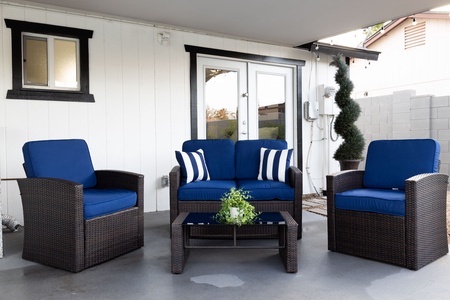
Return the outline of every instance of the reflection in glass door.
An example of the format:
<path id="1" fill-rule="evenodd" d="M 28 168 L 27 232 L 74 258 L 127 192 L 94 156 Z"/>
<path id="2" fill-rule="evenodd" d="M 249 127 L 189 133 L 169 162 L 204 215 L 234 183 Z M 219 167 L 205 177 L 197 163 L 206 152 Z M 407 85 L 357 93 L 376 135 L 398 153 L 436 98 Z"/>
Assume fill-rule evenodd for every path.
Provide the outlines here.
<path id="1" fill-rule="evenodd" d="M 293 82 L 293 68 L 251 63 L 248 67 L 249 79 L 249 131 L 251 139 L 270 139 L 287 140 L 289 147 L 293 146 L 294 131 L 293 106 L 293 97 L 294 93 Z"/>
<path id="2" fill-rule="evenodd" d="M 224 139 L 222 138 L 237 140 L 238 116 L 238 103 L 237 99 L 238 91 L 238 75 L 237 71 L 211 68 L 205 68 L 205 95 L 206 133 L 206 138 L 209 139 Z"/>
<path id="3" fill-rule="evenodd" d="M 197 70 L 197 77 L 200 84 L 198 88 L 198 98 L 199 100 L 197 109 L 198 115 L 198 137 L 209 139 L 233 139 L 234 141 L 242 139 L 247 139 L 247 84 L 246 63 L 237 61 L 216 59 L 204 57 L 198 57 L 199 66 Z"/>
<path id="4" fill-rule="evenodd" d="M 203 57 L 199 57 L 198 61 L 197 76 L 199 84 L 198 89 L 198 138 L 217 139 L 225 138 L 234 140 L 253 139 L 275 139 L 286 140 L 289 146 L 293 147 L 293 133 L 294 129 L 293 110 L 293 68 L 220 59 Z"/>
<path id="5" fill-rule="evenodd" d="M 257 85 L 258 117 L 258 130 L 260 139 L 278 139 L 285 140 L 285 78 L 282 76 L 267 74 L 256 74 Z"/>

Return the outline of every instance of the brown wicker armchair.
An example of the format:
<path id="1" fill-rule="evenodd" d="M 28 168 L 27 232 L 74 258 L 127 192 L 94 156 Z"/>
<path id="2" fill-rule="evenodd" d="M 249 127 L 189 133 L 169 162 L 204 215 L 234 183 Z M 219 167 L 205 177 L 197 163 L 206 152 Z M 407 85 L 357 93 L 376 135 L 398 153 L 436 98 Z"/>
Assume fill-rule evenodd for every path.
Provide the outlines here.
<path id="1" fill-rule="evenodd" d="M 437 173 L 437 169 L 439 153 L 439 144 L 432 140 L 398 140 L 396 141 L 376 141 L 371 143 L 368 151 L 365 171 L 359 170 L 343 171 L 327 176 L 328 232 L 328 249 L 334 251 L 393 264 L 416 270 L 448 253 L 446 214 L 446 199 L 448 179 L 448 175 Z M 378 208 L 370 208 L 365 205 L 375 198 L 377 192 L 400 195 L 404 194 L 403 213 L 398 213 L 374 211 L 380 209 L 384 205 L 378 202 Z M 404 177 L 404 186 L 394 187 L 390 190 L 386 187 L 373 187 L 374 182 L 382 182 L 386 183 L 399 174 Z M 430 170 L 426 172 L 406 175 L 410 172 L 417 172 L 420 168 L 413 170 L 417 164 L 425 163 Z M 421 142 L 437 145 L 437 149 L 430 151 L 427 156 Z M 414 157 L 423 157 L 419 160 L 413 160 Z M 402 170 L 411 167 L 406 173 Z"/>
<path id="2" fill-rule="evenodd" d="M 34 156 L 24 147 L 25 167 L 28 179 L 18 179 L 22 200 L 24 216 L 24 235 L 23 258 L 46 265 L 74 272 L 78 272 L 84 269 L 144 246 L 143 231 L 143 189 L 144 179 L 143 175 L 128 172 L 103 170 L 95 172 L 96 184 L 89 189 L 91 193 L 100 193 L 104 191 L 121 191 L 125 190 L 133 193 L 136 201 L 134 205 L 108 213 L 102 213 L 97 216 L 86 217 L 85 207 L 86 203 L 84 185 L 73 180 L 52 178 L 51 174 L 41 177 L 35 169 L 39 168 L 30 156 Z M 76 153 L 85 150 L 79 149 L 77 145 L 84 147 L 85 142 L 81 140 L 59 140 L 57 141 L 39 141 L 30 143 L 55 143 L 60 145 L 64 144 L 61 150 L 74 149 Z M 61 156 L 73 159 L 72 153 L 66 153 Z M 27 164 L 34 164 L 32 169 Z M 38 155 L 42 161 L 42 155 Z M 51 162 L 39 162 L 44 164 Z"/>

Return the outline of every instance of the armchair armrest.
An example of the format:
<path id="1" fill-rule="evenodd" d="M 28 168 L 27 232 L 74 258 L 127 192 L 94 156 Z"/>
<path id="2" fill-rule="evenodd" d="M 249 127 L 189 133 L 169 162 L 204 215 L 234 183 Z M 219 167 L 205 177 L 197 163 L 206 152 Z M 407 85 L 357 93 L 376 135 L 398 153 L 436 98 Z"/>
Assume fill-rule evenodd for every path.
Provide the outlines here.
<path id="1" fill-rule="evenodd" d="M 178 214 L 178 188 L 180 187 L 181 183 L 181 169 L 179 165 L 175 165 L 169 173 L 169 182 L 170 188 L 169 192 L 170 196 L 170 224 L 174 221 Z"/>
<path id="2" fill-rule="evenodd" d="M 419 245 L 434 245 L 435 249 L 439 249 L 443 255 L 448 252 L 447 233 L 447 209 L 446 211 L 447 195 L 448 175 L 437 173 L 426 173 L 417 175 L 407 179 L 405 182 L 405 216 L 407 255 L 410 259 L 407 260 L 407 268 L 417 269 L 419 265 L 423 264 L 422 260 L 427 256 L 419 255 L 419 253 L 423 253 L 424 249 L 419 248 Z"/>
<path id="3" fill-rule="evenodd" d="M 333 174 L 327 175 L 327 208 L 328 242 L 328 249 L 332 251 L 336 251 L 335 232 L 335 194 L 341 192 L 352 189 L 359 188 L 363 188 L 363 180 L 364 170 L 347 170 L 339 172 Z"/>
<path id="4" fill-rule="evenodd" d="M 290 166 L 288 171 L 289 175 L 289 182 L 290 186 L 294 188 L 294 208 L 293 206 L 294 213 L 293 218 L 297 221 L 299 225 L 298 238 L 300 239 L 302 235 L 302 207 L 303 189 L 303 185 L 302 181 L 303 179 L 303 175 L 301 171 L 298 167 L 294 166 Z"/>
<path id="5" fill-rule="evenodd" d="M 24 239 L 24 249 L 38 243 L 49 253 L 55 253 L 57 247 L 53 241 L 58 241 L 58 245 L 65 245 L 64 249 L 73 249 L 73 251 L 83 253 L 84 249 L 84 219 L 83 196 L 83 185 L 67 180 L 47 178 L 27 178 L 17 180 L 19 185 L 21 196 L 26 229 L 25 232 L 30 232 L 30 236 L 33 236 L 34 241 L 30 242 L 30 239 Z M 27 249 L 31 251 L 23 250 L 27 252 L 33 251 L 33 249 Z M 79 259 L 82 259 L 81 254 Z"/>
<path id="6" fill-rule="evenodd" d="M 17 179 L 19 186 L 25 213 L 25 209 L 34 211 L 33 215 L 39 215 L 43 217 L 49 217 L 52 219 L 57 219 L 61 218 L 60 222 L 73 222 L 73 219 L 80 220 L 82 221 L 84 216 L 83 201 L 83 185 L 78 183 L 62 179 L 46 178 L 24 178 L 22 179 Z M 43 212 L 42 214 L 36 214 L 37 210 Z M 47 213 L 51 210 L 51 214 Z"/>
<path id="7" fill-rule="evenodd" d="M 132 190 L 136 192 L 138 197 L 137 202 L 137 206 L 143 208 L 144 188 L 144 176 L 141 174 L 131 172 L 116 170 L 96 170 L 97 183 L 96 188 L 122 189 Z"/>
<path id="8" fill-rule="evenodd" d="M 327 178 L 327 194 L 334 194 L 352 189 L 361 188 L 363 187 L 363 182 L 364 170 L 346 170 L 348 171 L 343 171 L 332 174 L 326 176 Z"/>
<path id="9" fill-rule="evenodd" d="M 294 166 L 290 166 L 288 171 L 289 177 L 289 182 L 290 186 L 296 188 L 296 189 L 299 188 L 301 192 L 302 186 L 302 173 L 300 169 L 298 167 Z"/>
<path id="10" fill-rule="evenodd" d="M 138 212 L 138 232 L 139 236 L 138 241 L 138 247 L 144 246 L 144 175 L 136 173 L 126 171 L 118 170 L 96 170 L 97 183 L 96 188 L 108 188 L 125 189 L 135 191 L 137 195 L 137 199 L 136 208 Z"/>

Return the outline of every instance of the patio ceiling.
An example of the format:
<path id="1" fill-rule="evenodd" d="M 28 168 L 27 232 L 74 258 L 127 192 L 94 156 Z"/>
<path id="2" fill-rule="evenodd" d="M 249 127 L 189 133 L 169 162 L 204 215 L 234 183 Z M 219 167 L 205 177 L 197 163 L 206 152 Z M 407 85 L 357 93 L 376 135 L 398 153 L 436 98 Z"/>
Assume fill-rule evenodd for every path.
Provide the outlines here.
<path id="1" fill-rule="evenodd" d="M 197 32 L 210 33 L 287 46 L 297 46 L 353 30 L 370 26 L 385 21 L 426 11 L 444 5 L 450 4 L 450 0 L 380 0 L 376 1 L 366 0 L 342 0 L 338 1 L 328 0 L 225 0 L 128 0 L 33 0 L 24 3 L 43 4 L 62 8 L 93 12 L 104 15 L 127 19 L 138 20 L 171 27 L 182 28 Z M 9 0 L 9 2 L 25 2 L 16 0 Z"/>

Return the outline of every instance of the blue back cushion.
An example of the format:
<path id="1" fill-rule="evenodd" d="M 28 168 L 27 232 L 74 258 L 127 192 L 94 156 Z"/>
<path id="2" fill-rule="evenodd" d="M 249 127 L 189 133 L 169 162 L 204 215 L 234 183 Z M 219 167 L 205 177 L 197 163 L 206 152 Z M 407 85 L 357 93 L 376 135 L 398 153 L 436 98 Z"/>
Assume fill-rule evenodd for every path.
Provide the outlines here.
<path id="1" fill-rule="evenodd" d="M 193 152 L 199 149 L 203 150 L 207 168 L 211 180 L 227 180 L 235 178 L 234 157 L 235 155 L 235 146 L 233 141 L 228 139 L 213 139 L 209 140 L 193 140 L 185 141 L 182 146 L 182 151 L 187 152 Z"/>
<path id="2" fill-rule="evenodd" d="M 440 145 L 436 140 L 430 139 L 406 139 L 404 140 L 380 140 L 371 142 L 368 149 L 366 163 L 364 178 L 364 186 L 370 188 L 392 188 L 405 189 L 405 180 L 412 176 L 424 173 L 433 173 L 438 172 Z"/>
<path id="3" fill-rule="evenodd" d="M 278 150 L 287 149 L 287 142 L 283 140 L 277 140 L 262 139 L 258 140 L 247 140 L 237 141 L 235 150 L 236 152 L 235 164 L 236 172 L 236 179 L 257 179 L 258 177 L 260 162 L 260 151 L 262 147 L 270 149 L 274 149 Z"/>
<path id="4" fill-rule="evenodd" d="M 90 188 L 95 186 L 97 182 L 89 151 L 87 144 L 84 140 L 76 139 L 70 139 L 68 140 L 55 140 L 33 141 L 25 143 L 22 149 L 24 157 L 26 174 L 30 178 L 41 177 L 65 179 L 83 184 L 85 188 Z"/>

